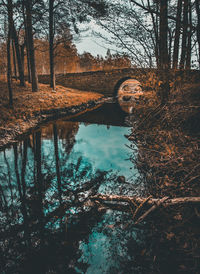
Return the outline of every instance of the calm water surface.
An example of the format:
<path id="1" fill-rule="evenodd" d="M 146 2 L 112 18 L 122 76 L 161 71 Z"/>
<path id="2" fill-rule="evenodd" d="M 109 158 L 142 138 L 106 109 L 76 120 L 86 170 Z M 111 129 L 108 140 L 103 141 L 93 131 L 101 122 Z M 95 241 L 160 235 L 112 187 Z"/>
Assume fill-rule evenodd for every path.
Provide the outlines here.
<path id="1" fill-rule="evenodd" d="M 88 205 L 88 197 L 97 193 L 114 194 L 134 194 L 142 189 L 136 184 L 139 174 L 133 163 L 130 159 L 134 158 L 133 151 L 129 148 L 130 144 L 125 135 L 130 134 L 130 128 L 124 125 L 125 114 L 115 106 L 110 105 L 72 120 L 59 120 L 42 127 L 20 141 L 15 145 L 0 152 L 1 222 L 1 272 L 8 273 L 122 273 L 132 259 L 128 251 L 128 241 L 140 241 L 134 230 L 122 231 L 130 219 L 130 215 L 115 211 L 98 212 Z"/>
<path id="2" fill-rule="evenodd" d="M 194 224 L 187 226 L 178 222 L 172 223 L 173 218 L 163 215 L 162 222 L 159 217 L 155 227 L 155 217 L 152 223 L 149 221 L 137 228 L 133 226 L 133 214 L 131 210 L 127 213 L 109 209 L 99 212 L 90 201 L 89 197 L 98 193 L 131 195 L 141 193 L 144 188 L 140 181 L 138 172 L 134 164 L 134 160 L 138 152 L 136 147 L 128 141 L 126 137 L 130 132 L 130 128 L 125 126 L 126 115 L 115 105 L 108 104 L 94 111 L 75 118 L 69 121 L 65 119 L 56 121 L 44 126 L 33 132 L 15 145 L 0 152 L 0 273 L 38 274 L 49 273 L 78 273 L 97 274 L 106 273 L 110 274 L 121 273 L 125 274 L 134 273 L 198 273 L 199 265 L 197 253 L 199 233 Z"/>

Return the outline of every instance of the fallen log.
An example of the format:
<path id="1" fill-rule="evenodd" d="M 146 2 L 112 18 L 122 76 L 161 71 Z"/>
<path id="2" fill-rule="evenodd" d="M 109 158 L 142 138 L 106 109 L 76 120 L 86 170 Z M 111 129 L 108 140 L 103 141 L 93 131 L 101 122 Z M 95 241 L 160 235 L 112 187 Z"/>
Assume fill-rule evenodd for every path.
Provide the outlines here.
<path id="1" fill-rule="evenodd" d="M 132 196 L 114 195 L 107 195 L 100 194 L 96 195 L 89 198 L 94 201 L 96 200 L 102 202 L 119 202 L 131 204 L 140 204 L 145 202 L 145 204 L 151 205 L 158 204 L 163 198 L 162 199 L 158 198 L 149 198 L 147 201 L 147 198 L 143 197 Z M 168 198 L 168 199 L 163 201 L 162 204 L 163 207 L 165 207 L 177 205 L 190 204 L 200 204 L 200 197 L 182 197 L 180 198 Z"/>
<path id="2" fill-rule="evenodd" d="M 158 199 L 160 198 L 152 198 L 151 196 L 147 198 L 134 196 L 130 196 L 110 195 L 105 195 L 99 194 L 94 196 L 90 197 L 90 201 L 91 199 L 97 206 L 101 206 L 101 209 L 104 209 L 109 208 L 123 211 L 127 211 L 129 210 L 133 215 L 133 220 L 135 224 L 136 225 L 142 222 L 151 213 L 160 207 L 166 207 L 178 205 L 186 205 L 191 204 L 195 205 L 199 204 L 200 206 L 200 197 L 189 197 L 173 198 L 165 197 Z M 136 215 L 138 215 L 138 212 L 142 210 L 142 208 L 144 213 L 140 216 L 135 220 Z M 146 211 L 144 212 L 144 206 Z M 134 207 L 135 213 L 133 210 Z"/>
<path id="3" fill-rule="evenodd" d="M 139 224 L 141 222 L 151 213 L 155 210 L 167 200 L 168 200 L 168 197 L 165 197 L 163 198 L 158 202 L 155 204 L 141 216 L 139 217 L 135 223 L 135 224 Z"/>

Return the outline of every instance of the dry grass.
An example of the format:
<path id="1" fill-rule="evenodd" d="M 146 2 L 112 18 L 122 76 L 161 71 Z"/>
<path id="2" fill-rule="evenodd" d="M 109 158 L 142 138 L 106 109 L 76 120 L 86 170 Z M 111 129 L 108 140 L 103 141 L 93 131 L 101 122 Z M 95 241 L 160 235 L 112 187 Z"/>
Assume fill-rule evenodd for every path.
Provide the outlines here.
<path id="1" fill-rule="evenodd" d="M 33 122 L 39 114 L 39 116 L 46 111 L 56 110 L 80 105 L 87 102 L 96 100 L 102 97 L 102 95 L 97 93 L 87 92 L 64 87 L 59 85 L 56 88 L 56 92 L 52 92 L 51 88 L 47 85 L 43 84 L 39 84 L 39 92 L 32 92 L 30 83 L 26 83 L 26 87 L 20 87 L 18 82 L 13 81 L 13 109 L 9 108 L 8 101 L 8 92 L 6 80 L 1 78 L 0 81 L 0 134 L 1 138 L 0 141 L 0 145 L 5 144 L 6 140 L 9 131 L 18 131 L 18 134 L 22 133 L 26 131 L 31 127 L 37 124 L 37 121 Z"/>
<path id="2" fill-rule="evenodd" d="M 150 108 L 145 108 L 135 109 L 135 113 L 138 117 L 138 123 L 131 136 L 130 139 L 137 143 L 139 150 L 138 158 L 136 162 L 143 175 L 147 183 L 147 191 L 153 195 L 158 197 L 167 196 L 176 197 L 187 196 L 199 196 L 200 192 L 200 122 L 200 85 L 185 85 L 181 91 L 176 91 L 171 94 L 170 101 L 164 106 L 153 106 Z"/>
<path id="3" fill-rule="evenodd" d="M 85 103 L 91 100 L 95 100 L 101 97 L 102 95 L 95 93 L 79 91 L 74 89 L 66 88 L 62 86 L 57 86 L 54 94 L 48 85 L 42 84 L 39 85 L 39 92 L 31 92 L 31 86 L 28 82 L 26 87 L 20 87 L 17 82 L 13 84 L 14 106 L 13 110 L 8 108 L 8 96 L 7 85 L 5 81 L 0 81 L 0 87 L 1 91 L 0 96 L 0 106 L 1 116 L 0 121 L 1 125 L 6 124 L 12 121 L 15 122 L 19 119 L 23 119 L 27 116 L 29 117 L 35 112 L 39 111 L 59 108 L 68 107 L 75 105 L 80 105 L 81 103 Z"/>

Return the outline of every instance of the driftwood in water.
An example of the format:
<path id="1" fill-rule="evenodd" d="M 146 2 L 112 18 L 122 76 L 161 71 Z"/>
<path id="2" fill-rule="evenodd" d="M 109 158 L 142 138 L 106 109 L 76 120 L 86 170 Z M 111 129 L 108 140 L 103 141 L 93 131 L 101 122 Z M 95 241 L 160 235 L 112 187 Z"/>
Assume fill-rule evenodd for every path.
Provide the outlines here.
<path id="1" fill-rule="evenodd" d="M 147 198 L 134 196 L 130 196 L 112 195 L 105 195 L 100 194 L 90 197 L 91 200 L 95 200 L 107 202 L 117 202 L 136 203 L 143 203 Z M 179 198 L 169 198 L 162 203 L 162 206 L 167 207 L 167 206 L 180 205 L 189 203 L 192 204 L 196 204 L 200 203 L 200 197 L 183 197 Z M 148 198 L 148 201 L 146 203 L 149 205 L 153 205 L 161 201 L 163 199 L 155 198 Z"/>
<path id="2" fill-rule="evenodd" d="M 135 225 L 143 221 L 147 216 L 158 208 L 162 206 L 162 207 L 166 207 L 178 205 L 184 205 L 191 204 L 195 205 L 200 204 L 200 197 L 191 197 L 173 198 L 165 197 L 161 199 L 157 198 L 152 198 L 151 196 L 147 198 L 134 196 L 130 196 L 110 195 L 105 195 L 100 194 L 90 197 L 90 200 L 95 201 L 96 201 L 101 204 L 102 208 L 109 207 L 119 210 L 124 211 L 130 210 L 133 214 L 133 220 L 135 221 Z M 146 210 L 141 216 L 136 219 L 136 216 L 141 209 Z M 133 212 L 132 208 L 133 209 L 134 207 L 135 211 Z"/>

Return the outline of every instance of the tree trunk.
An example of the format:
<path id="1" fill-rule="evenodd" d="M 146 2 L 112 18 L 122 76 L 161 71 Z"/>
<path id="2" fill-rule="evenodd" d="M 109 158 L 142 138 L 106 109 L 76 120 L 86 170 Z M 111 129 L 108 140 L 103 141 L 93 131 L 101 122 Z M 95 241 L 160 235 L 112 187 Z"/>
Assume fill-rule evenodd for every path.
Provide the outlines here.
<path id="1" fill-rule="evenodd" d="M 158 29 L 158 25 L 157 14 L 155 19 L 154 14 L 151 10 L 150 1 L 151 0 L 146 1 L 148 2 L 148 8 L 149 8 L 152 20 L 154 33 L 155 37 L 155 41 L 153 41 L 154 43 L 154 48 L 156 60 L 156 64 L 158 68 L 159 65 L 159 44 Z M 158 10 L 158 3 L 157 5 L 157 12 Z"/>
<path id="2" fill-rule="evenodd" d="M 37 192 L 42 196 L 42 180 L 43 182 L 42 177 L 42 164 L 41 160 L 42 162 L 41 155 L 41 132 L 39 131 L 37 131 L 35 135 L 36 141 L 35 147 L 36 163 L 37 174 L 36 185 Z"/>
<path id="3" fill-rule="evenodd" d="M 161 100 L 161 104 L 165 104 L 168 100 L 169 93 L 170 89 L 169 82 L 169 76 L 168 78 L 169 72 L 169 64 L 168 43 L 168 0 L 160 0 L 160 31 L 159 36 L 160 34 L 159 40 L 159 44 L 160 48 L 159 53 L 160 51 L 160 76 L 161 84 L 159 87 L 159 95 Z"/>
<path id="4" fill-rule="evenodd" d="M 27 160 L 27 156 L 28 142 L 26 138 L 23 143 L 23 153 L 22 162 L 21 177 L 22 189 L 23 195 L 22 193 L 24 200 L 26 196 L 26 183 L 25 178 L 26 170 Z"/>
<path id="5" fill-rule="evenodd" d="M 38 91 L 38 82 L 36 70 L 35 57 L 34 43 L 33 38 L 32 19 L 32 1 L 30 0 L 26 0 L 25 2 L 24 0 L 24 5 L 26 8 L 26 13 L 27 31 L 27 37 L 28 49 L 30 60 L 31 79 L 32 85 L 32 91 L 34 92 Z"/>
<path id="6" fill-rule="evenodd" d="M 160 51 L 159 41 L 160 43 L 159 38 L 159 14 L 158 16 L 159 10 L 159 1 L 157 1 L 156 4 L 156 10 L 157 12 L 155 18 L 155 23 L 157 36 L 156 39 L 157 44 L 156 49 L 156 55 L 157 53 L 156 61 L 157 67 L 160 67 L 160 54 L 159 49 Z"/>
<path id="7" fill-rule="evenodd" d="M 160 51 L 160 68 L 163 69 L 167 69 L 169 68 L 168 47 L 168 8 L 168 0 L 160 0 L 160 37 L 159 41 Z"/>
<path id="8" fill-rule="evenodd" d="M 188 10 L 189 16 L 189 21 L 188 34 L 187 32 L 188 36 L 187 50 L 186 61 L 186 69 L 191 69 L 191 53 L 192 49 L 191 48 L 192 32 L 192 13 L 191 0 L 189 0 Z"/>
<path id="9" fill-rule="evenodd" d="M 178 0 L 177 9 L 177 13 L 176 18 L 181 19 L 176 21 L 175 37 L 174 41 L 173 58 L 173 69 L 177 69 L 178 64 L 179 48 L 180 37 L 181 23 L 182 6 L 182 0 Z"/>
<path id="10" fill-rule="evenodd" d="M 184 69 L 185 67 L 186 56 L 187 50 L 187 36 L 188 20 L 188 0 L 184 0 L 183 18 L 183 26 L 182 43 L 181 56 L 180 65 L 180 69 Z"/>
<path id="11" fill-rule="evenodd" d="M 114 210 L 130 212 L 134 215 L 132 218 L 135 225 L 143 221 L 151 213 L 160 207 L 166 208 L 168 207 L 180 205 L 191 206 L 193 205 L 196 206 L 200 204 L 200 197 L 190 197 L 172 198 L 166 197 L 160 198 L 153 198 L 150 196 L 146 198 L 142 197 L 132 196 L 108 195 L 100 194 L 94 195 L 96 196 L 91 196 L 90 199 L 93 203 L 90 206 L 97 206 L 98 210 L 105 210 L 109 208 Z"/>
<path id="12" fill-rule="evenodd" d="M 7 46 L 7 80 L 9 95 L 9 106 L 12 107 L 13 107 L 13 100 L 12 83 L 12 79 L 11 58 L 11 54 L 10 50 L 11 38 L 13 30 L 12 17 L 13 12 L 12 9 L 12 0 L 8 0 L 7 5 L 8 3 L 8 29 Z"/>
<path id="13" fill-rule="evenodd" d="M 43 221 L 44 223 L 43 204 L 43 183 L 42 166 L 41 147 L 41 131 L 37 131 L 35 134 L 35 151 L 36 169 L 36 175 L 37 173 L 36 180 L 36 186 L 38 202 L 38 210 L 37 214 L 38 214 L 39 225 L 41 236 L 43 236 L 44 230 L 43 232 L 44 225 Z"/>
<path id="14" fill-rule="evenodd" d="M 19 76 L 20 84 L 21 86 L 25 86 L 25 81 L 23 72 L 22 68 L 20 52 L 19 47 L 18 37 L 17 34 L 14 24 L 13 17 L 13 5 L 12 0 L 8 0 L 7 2 L 8 12 L 8 20 L 10 25 L 10 29 L 12 30 L 11 34 L 15 45 L 15 49 L 16 53 L 17 61 Z"/>
<path id="15" fill-rule="evenodd" d="M 28 82 L 31 83 L 31 76 L 30 63 L 29 52 L 27 48 L 28 48 L 28 44 L 26 41 L 26 50 L 27 62 L 27 66 L 28 78 Z"/>
<path id="16" fill-rule="evenodd" d="M 49 0 L 49 51 L 50 69 L 50 87 L 52 87 L 53 91 L 55 88 L 55 76 L 54 59 L 54 0 Z"/>
<path id="17" fill-rule="evenodd" d="M 12 41 L 12 48 L 13 58 L 14 72 L 15 80 L 17 80 L 17 73 L 16 62 L 15 47 L 13 40 Z"/>
<path id="18" fill-rule="evenodd" d="M 96 194 L 98 195 L 92 196 L 89 198 L 92 200 L 96 200 L 106 202 L 123 202 L 134 205 L 135 204 L 140 204 L 145 202 L 146 205 L 153 205 L 158 202 L 164 198 L 154 198 L 150 197 L 146 198 L 147 197 L 130 196 L 116 195 Z M 181 197 L 177 198 L 170 198 L 166 199 L 163 203 L 163 207 L 164 205 L 166 207 L 175 205 L 192 204 L 199 204 L 200 202 L 200 197 Z"/>
<path id="19" fill-rule="evenodd" d="M 14 159 L 15 173 L 17 181 L 17 184 L 19 195 L 20 200 L 21 204 L 21 210 L 23 218 L 25 233 L 25 237 L 27 240 L 28 236 L 28 217 L 26 205 L 25 201 L 25 197 L 22 192 L 21 182 L 18 167 L 18 155 L 17 146 L 15 143 L 13 147 L 14 153 Z"/>
<path id="20" fill-rule="evenodd" d="M 23 69 L 21 60 L 20 49 L 17 33 L 14 25 L 13 18 L 12 19 L 12 34 L 15 46 L 17 61 L 19 74 L 20 86 L 25 86 L 25 81 Z"/>
<path id="21" fill-rule="evenodd" d="M 147 197 L 128 196 L 118 195 L 114 195 L 98 194 L 94 196 L 90 196 L 90 200 L 93 201 L 98 201 L 102 203 L 102 205 L 109 207 L 111 206 L 113 208 L 114 205 L 118 205 L 118 209 L 119 209 L 121 205 L 123 211 L 124 209 L 130 210 L 130 206 L 138 212 L 138 208 L 148 208 L 146 207 L 157 205 L 162 206 L 168 208 L 166 207 L 181 205 L 199 205 L 200 203 L 200 197 L 187 197 L 171 198 L 167 197 L 159 198 L 152 198 L 151 196 Z"/>
<path id="22" fill-rule="evenodd" d="M 20 46 L 21 58 L 22 67 L 23 73 L 24 75 L 24 50 L 25 44 L 24 44 Z"/>
<path id="23" fill-rule="evenodd" d="M 12 88 L 11 71 L 11 61 L 10 50 L 11 34 L 10 23 L 9 26 L 7 41 L 7 80 L 9 95 L 9 105 L 12 109 L 13 105 L 13 97 Z"/>
<path id="24" fill-rule="evenodd" d="M 26 50 L 27 64 L 28 80 L 29 83 L 31 83 L 31 79 L 30 64 L 29 52 L 28 45 L 28 40 L 27 29 L 27 25 L 25 11 L 24 0 L 22 3 L 23 21 L 24 20 L 25 36 L 25 42 Z"/>
<path id="25" fill-rule="evenodd" d="M 57 128 L 56 124 L 53 124 L 54 141 L 54 149 L 55 153 L 56 165 L 56 170 L 57 180 L 58 188 L 59 200 L 60 204 L 62 204 L 61 191 L 61 182 L 60 169 L 59 160 L 58 143 L 58 139 Z"/>
<path id="26" fill-rule="evenodd" d="M 195 0 L 195 4 L 197 16 L 197 33 L 196 31 L 197 35 L 198 47 L 198 51 L 199 57 L 198 55 L 199 61 L 198 59 L 199 63 L 199 69 L 200 67 L 200 0 Z"/>
<path id="27" fill-rule="evenodd" d="M 172 60 L 171 56 L 172 48 L 172 44 L 173 36 L 171 31 L 168 27 L 168 38 L 169 36 L 168 41 L 168 58 L 169 68 L 171 68 Z"/>

